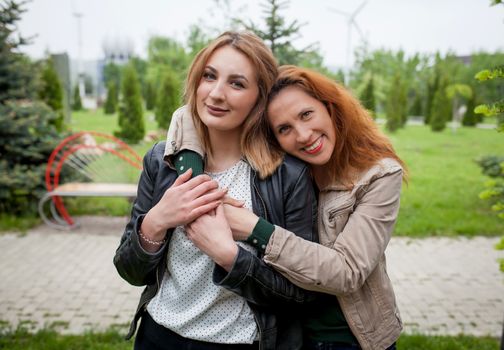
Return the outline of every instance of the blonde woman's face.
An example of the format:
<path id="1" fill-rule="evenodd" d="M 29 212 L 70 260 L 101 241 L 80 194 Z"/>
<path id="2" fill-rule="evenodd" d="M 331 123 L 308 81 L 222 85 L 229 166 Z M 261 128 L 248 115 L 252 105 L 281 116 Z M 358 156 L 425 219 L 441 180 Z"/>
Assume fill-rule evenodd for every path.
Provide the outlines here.
<path id="1" fill-rule="evenodd" d="M 240 128 L 254 106 L 257 100 L 259 92 L 255 69 L 251 62 L 244 54 L 230 46 L 224 46 L 214 51 L 210 57 L 205 67 L 204 72 L 196 92 L 196 103 L 197 111 L 203 123 L 207 126 L 209 130 L 230 131 Z"/>
<path id="2" fill-rule="evenodd" d="M 320 166 L 325 164 L 329 161 L 334 150 L 336 137 L 334 127 L 329 114 L 324 104 L 318 100 L 307 94 L 299 88 L 294 86 L 290 86 L 281 90 L 268 105 L 268 120 L 276 138 L 284 151 L 308 163 L 316 166 Z"/>

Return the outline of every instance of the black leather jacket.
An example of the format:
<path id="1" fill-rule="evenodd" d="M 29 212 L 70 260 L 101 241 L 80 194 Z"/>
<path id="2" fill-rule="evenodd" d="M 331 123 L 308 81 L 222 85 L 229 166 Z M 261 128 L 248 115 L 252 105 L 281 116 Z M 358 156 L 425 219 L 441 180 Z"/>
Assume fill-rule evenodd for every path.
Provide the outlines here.
<path id="1" fill-rule="evenodd" d="M 314 294 L 297 287 L 262 261 L 260 257 L 240 247 L 238 255 L 232 268 L 229 273 L 216 264 L 213 275 L 214 283 L 236 293 L 246 299 L 255 316 L 259 331 L 261 349 L 301 349 L 302 335 L 299 310 L 292 304 L 301 304 L 314 299 Z M 138 187 L 138 194 L 133 206 L 130 221 L 127 225 L 114 258 L 114 263 L 120 275 L 131 284 L 137 286 L 146 285 L 130 328 L 127 338 L 131 338 L 135 332 L 137 323 L 148 303 L 157 293 L 166 268 L 168 245 L 173 229 L 167 232 L 167 243 L 155 254 L 148 253 L 141 248 L 137 232 L 145 215 L 161 198 L 164 193 L 173 183 L 178 174 L 163 161 L 165 142 L 154 145 L 144 158 L 143 168 Z M 270 222 L 294 232 L 305 239 L 316 242 L 316 200 L 308 168 L 300 160 L 287 156 L 273 175 L 262 181 L 255 172 L 251 170 L 251 191 L 253 211 Z"/>

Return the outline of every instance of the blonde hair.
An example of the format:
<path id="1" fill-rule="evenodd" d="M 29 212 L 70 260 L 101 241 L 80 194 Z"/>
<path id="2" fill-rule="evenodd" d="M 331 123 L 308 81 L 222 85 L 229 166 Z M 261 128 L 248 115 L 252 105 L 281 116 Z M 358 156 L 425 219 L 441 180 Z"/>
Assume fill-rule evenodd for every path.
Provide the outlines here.
<path id="1" fill-rule="evenodd" d="M 299 88 L 307 94 L 323 103 L 328 112 L 335 130 L 335 146 L 331 158 L 324 166 L 327 170 L 327 175 L 329 182 L 333 183 L 337 182 L 352 186 L 352 175 L 355 170 L 363 171 L 378 163 L 382 158 L 393 158 L 404 168 L 404 180 L 407 181 L 407 169 L 404 163 L 396 153 L 388 137 L 381 132 L 367 111 L 353 95 L 346 88 L 323 75 L 311 70 L 287 65 L 279 68 L 279 75 L 269 97 L 269 101 L 273 100 L 282 89 L 291 86 Z M 281 148 L 270 129 L 267 140 L 276 148 Z"/>
<path id="2" fill-rule="evenodd" d="M 208 128 L 201 120 L 197 112 L 196 93 L 207 63 L 211 55 L 218 49 L 225 46 L 230 46 L 245 55 L 252 63 L 256 71 L 259 94 L 256 102 L 250 113 L 244 122 L 240 144 L 242 153 L 254 170 L 258 171 L 260 177 L 264 178 L 271 175 L 280 164 L 283 158 L 283 152 L 278 150 L 270 150 L 266 137 L 261 127 L 261 121 L 265 112 L 269 92 L 276 79 L 277 73 L 277 63 L 271 51 L 258 36 L 252 33 L 244 31 L 245 32 L 225 32 L 200 51 L 192 62 L 186 81 L 184 95 L 185 102 L 189 107 L 198 136 L 206 152 L 212 153 L 209 139 Z"/>

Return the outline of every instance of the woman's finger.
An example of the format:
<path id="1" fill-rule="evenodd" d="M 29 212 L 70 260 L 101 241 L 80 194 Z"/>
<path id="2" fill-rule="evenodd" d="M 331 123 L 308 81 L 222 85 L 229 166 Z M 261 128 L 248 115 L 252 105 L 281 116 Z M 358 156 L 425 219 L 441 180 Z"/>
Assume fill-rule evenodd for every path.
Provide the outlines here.
<path id="1" fill-rule="evenodd" d="M 223 204 L 227 204 L 240 208 L 244 206 L 245 205 L 245 201 L 236 199 L 226 195 L 223 200 Z"/>
<path id="2" fill-rule="evenodd" d="M 192 168 L 189 168 L 187 171 L 177 177 L 177 178 L 171 187 L 176 187 L 181 185 L 186 182 L 191 178 L 192 172 Z"/>
<path id="3" fill-rule="evenodd" d="M 221 200 L 217 200 L 206 204 L 204 205 L 199 206 L 192 210 L 191 214 L 192 220 L 194 220 L 198 218 L 202 215 L 206 214 L 213 210 L 221 204 Z"/>

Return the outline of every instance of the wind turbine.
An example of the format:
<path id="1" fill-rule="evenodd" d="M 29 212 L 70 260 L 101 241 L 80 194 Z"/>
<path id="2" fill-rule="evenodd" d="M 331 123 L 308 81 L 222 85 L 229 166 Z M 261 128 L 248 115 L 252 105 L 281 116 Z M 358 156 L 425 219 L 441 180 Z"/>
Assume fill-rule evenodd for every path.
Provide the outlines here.
<path id="1" fill-rule="evenodd" d="M 357 23 L 355 19 L 358 14 L 364 7 L 367 4 L 368 0 L 364 0 L 353 12 L 346 12 L 342 11 L 329 7 L 330 11 L 340 14 L 347 18 L 347 30 L 346 65 L 347 71 L 351 70 L 349 65 L 350 63 L 351 44 L 351 40 L 352 26 L 356 29 L 362 39 L 364 37 L 363 33 Z"/>

